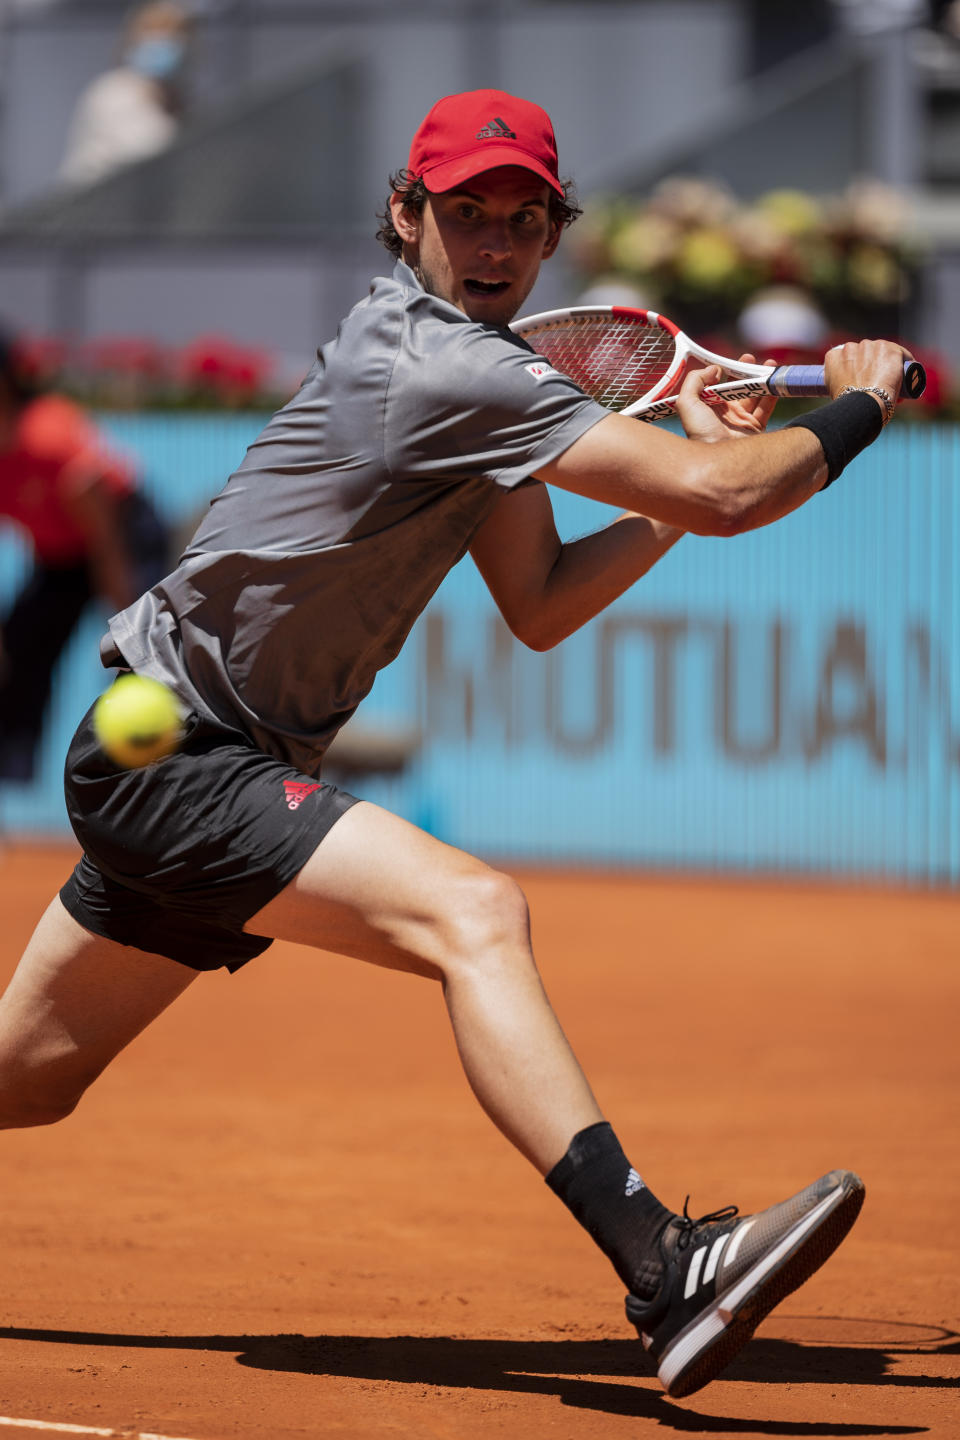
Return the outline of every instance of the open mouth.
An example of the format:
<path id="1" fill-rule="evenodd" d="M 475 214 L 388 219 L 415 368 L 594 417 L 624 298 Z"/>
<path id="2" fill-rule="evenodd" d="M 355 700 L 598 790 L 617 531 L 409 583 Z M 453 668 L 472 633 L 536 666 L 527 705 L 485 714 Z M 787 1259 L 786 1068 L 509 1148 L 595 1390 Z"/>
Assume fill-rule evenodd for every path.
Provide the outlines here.
<path id="1" fill-rule="evenodd" d="M 464 283 L 464 288 L 470 295 L 486 297 L 496 296 L 505 292 L 509 287 L 509 281 L 498 282 L 467 279 Z"/>

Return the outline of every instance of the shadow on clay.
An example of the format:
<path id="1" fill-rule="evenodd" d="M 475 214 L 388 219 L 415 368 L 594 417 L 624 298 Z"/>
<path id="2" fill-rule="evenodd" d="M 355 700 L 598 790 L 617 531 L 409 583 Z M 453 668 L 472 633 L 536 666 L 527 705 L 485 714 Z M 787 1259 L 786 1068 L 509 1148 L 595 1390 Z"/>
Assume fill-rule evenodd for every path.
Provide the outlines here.
<path id="1" fill-rule="evenodd" d="M 653 1379 L 655 1370 L 636 1340 L 524 1340 L 406 1336 L 213 1335 L 209 1336 L 131 1335 L 0 1326 L 0 1338 L 116 1349 L 140 1348 L 235 1352 L 240 1365 L 263 1370 L 453 1389 L 557 1396 L 563 1404 L 580 1409 L 657 1420 L 662 1427 L 680 1432 L 809 1437 L 848 1437 L 921 1434 L 927 1426 L 830 1420 L 783 1421 L 713 1416 L 698 1412 L 689 1401 L 675 1402 L 643 1382 Z M 939 1357 L 960 1355 L 960 1335 L 944 1328 L 899 1322 L 829 1317 L 782 1316 L 767 1322 L 763 1331 L 723 1373 L 723 1383 L 837 1386 L 957 1387 L 960 1380 L 935 1374 L 914 1374 L 896 1369 L 897 1357 Z"/>

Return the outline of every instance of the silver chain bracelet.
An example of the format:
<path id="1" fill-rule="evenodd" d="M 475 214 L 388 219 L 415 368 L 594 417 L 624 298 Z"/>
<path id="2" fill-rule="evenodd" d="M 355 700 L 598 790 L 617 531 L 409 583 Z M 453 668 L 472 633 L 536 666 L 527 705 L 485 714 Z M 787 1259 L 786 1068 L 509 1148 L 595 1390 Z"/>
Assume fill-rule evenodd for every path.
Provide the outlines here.
<path id="1" fill-rule="evenodd" d="M 872 393 L 881 400 L 884 410 L 884 427 L 893 416 L 895 409 L 895 402 L 887 390 L 878 386 L 858 386 L 848 385 L 839 390 L 837 398 L 849 392 Z"/>

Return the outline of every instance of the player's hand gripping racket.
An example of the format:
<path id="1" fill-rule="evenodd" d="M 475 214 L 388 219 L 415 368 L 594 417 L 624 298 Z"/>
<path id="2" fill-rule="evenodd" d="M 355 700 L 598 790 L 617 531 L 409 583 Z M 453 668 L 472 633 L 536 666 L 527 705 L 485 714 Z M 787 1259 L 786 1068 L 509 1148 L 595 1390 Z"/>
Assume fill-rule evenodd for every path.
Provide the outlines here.
<path id="1" fill-rule="evenodd" d="M 766 366 L 739 362 L 699 346 L 667 318 L 652 311 L 622 307 L 571 307 L 516 320 L 510 327 L 555 369 L 572 378 L 587 394 L 609 408 L 650 422 L 675 414 L 679 388 L 690 368 L 700 368 L 699 362 L 718 366 L 731 378 L 705 388 L 700 398 L 716 406 L 729 399 L 763 395 L 808 397 L 828 395 L 822 366 L 806 365 Z M 913 360 L 904 362 L 903 396 L 920 398 L 927 380 L 922 366 Z"/>

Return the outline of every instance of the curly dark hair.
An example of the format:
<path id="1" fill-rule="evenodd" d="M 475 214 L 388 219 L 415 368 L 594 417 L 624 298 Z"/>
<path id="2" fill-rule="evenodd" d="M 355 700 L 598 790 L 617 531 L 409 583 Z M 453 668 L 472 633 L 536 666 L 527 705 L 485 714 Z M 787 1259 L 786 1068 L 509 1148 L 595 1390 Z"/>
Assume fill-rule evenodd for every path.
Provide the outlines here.
<path id="1" fill-rule="evenodd" d="M 393 224 L 389 202 L 393 192 L 404 196 L 404 207 L 417 215 L 422 214 L 428 192 L 421 177 L 412 176 L 405 167 L 389 177 L 390 192 L 383 212 L 376 215 L 381 224 L 375 236 L 396 259 L 401 257 L 403 243 Z M 560 182 L 565 193 L 562 199 L 551 186 L 549 201 L 549 217 L 551 221 L 565 227 L 571 225 L 583 212 L 577 201 L 574 183 L 571 179 L 565 179 Z"/>

